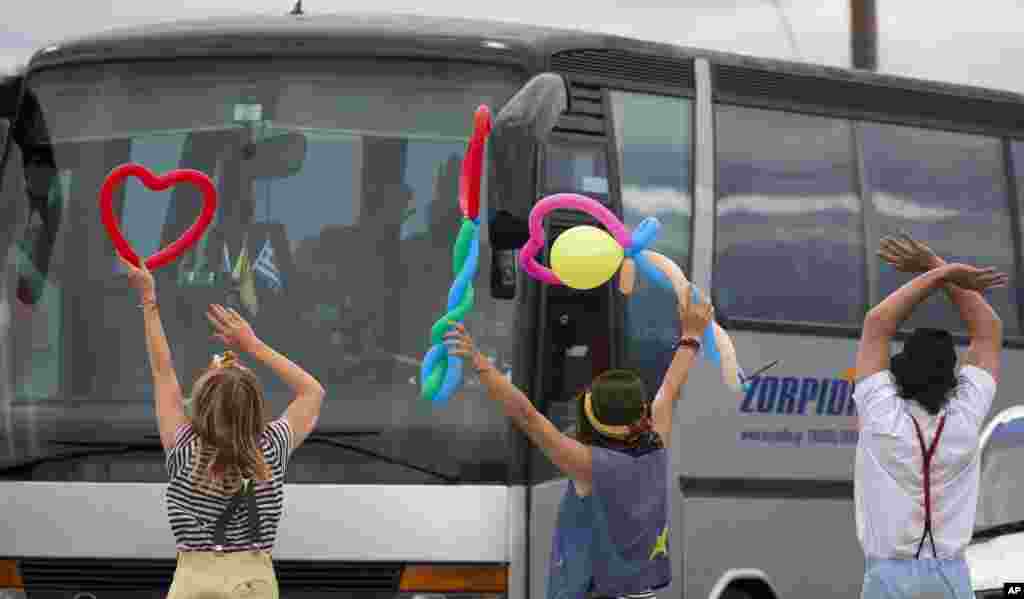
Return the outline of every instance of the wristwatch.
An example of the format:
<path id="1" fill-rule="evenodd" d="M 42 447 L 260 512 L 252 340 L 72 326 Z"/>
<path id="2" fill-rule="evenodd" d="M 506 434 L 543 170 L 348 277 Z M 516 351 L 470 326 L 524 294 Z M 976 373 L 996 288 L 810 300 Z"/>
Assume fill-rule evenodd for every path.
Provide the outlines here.
<path id="1" fill-rule="evenodd" d="M 701 346 L 701 342 L 697 338 L 688 336 L 683 336 L 673 345 L 673 354 L 684 346 L 693 348 L 695 353 L 699 353 Z"/>

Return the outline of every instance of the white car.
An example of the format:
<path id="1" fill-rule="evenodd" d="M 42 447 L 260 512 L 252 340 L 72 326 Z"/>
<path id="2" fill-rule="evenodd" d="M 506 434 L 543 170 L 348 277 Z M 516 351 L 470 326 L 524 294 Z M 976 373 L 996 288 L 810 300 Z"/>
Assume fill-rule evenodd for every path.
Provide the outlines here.
<path id="1" fill-rule="evenodd" d="M 986 428 L 980 439 L 981 457 L 981 483 L 975 533 L 966 553 L 972 580 L 972 586 L 978 599 L 1003 598 L 1003 583 L 1024 581 L 1024 405 L 1009 408 L 995 417 Z"/>

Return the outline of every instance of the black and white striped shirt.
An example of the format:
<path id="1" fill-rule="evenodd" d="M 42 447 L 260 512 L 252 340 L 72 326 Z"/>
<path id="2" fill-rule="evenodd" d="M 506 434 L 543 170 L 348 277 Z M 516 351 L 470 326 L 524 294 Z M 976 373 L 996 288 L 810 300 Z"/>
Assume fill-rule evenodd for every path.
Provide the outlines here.
<path id="1" fill-rule="evenodd" d="M 206 551 L 215 550 L 213 538 L 214 524 L 227 507 L 231 497 L 210 489 L 197 489 L 192 477 L 193 457 L 199 446 L 199 438 L 190 423 L 184 423 L 176 431 L 174 445 L 167 455 L 167 466 L 170 478 L 166 494 L 167 511 L 178 551 Z M 260 438 L 260 445 L 272 474 L 271 480 L 255 482 L 255 492 L 260 518 L 260 543 L 254 547 L 249 541 L 247 510 L 236 510 L 226 528 L 226 545 L 221 548 L 226 551 L 272 550 L 283 509 L 283 487 L 286 468 L 291 448 L 292 431 L 284 417 L 270 423 Z"/>

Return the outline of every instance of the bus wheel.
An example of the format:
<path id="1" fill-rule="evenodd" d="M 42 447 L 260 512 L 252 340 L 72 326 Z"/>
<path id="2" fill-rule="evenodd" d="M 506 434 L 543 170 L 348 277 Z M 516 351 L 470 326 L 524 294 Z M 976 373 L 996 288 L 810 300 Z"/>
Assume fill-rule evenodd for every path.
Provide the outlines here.
<path id="1" fill-rule="evenodd" d="M 719 599 L 754 599 L 750 594 L 743 590 L 738 589 L 734 587 L 729 587 L 723 591 L 723 592 L 719 597 Z"/>

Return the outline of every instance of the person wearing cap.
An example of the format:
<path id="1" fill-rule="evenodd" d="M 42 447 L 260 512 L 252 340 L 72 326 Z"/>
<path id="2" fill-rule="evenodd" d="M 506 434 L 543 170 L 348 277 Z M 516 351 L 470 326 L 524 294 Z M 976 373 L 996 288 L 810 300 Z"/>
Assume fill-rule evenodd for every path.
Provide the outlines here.
<path id="1" fill-rule="evenodd" d="M 576 398 L 578 419 L 575 438 L 558 430 L 531 402 L 477 350 L 461 323 L 445 335 L 451 354 L 469 358 L 491 398 L 500 402 L 506 413 L 570 480 L 560 506 L 549 562 L 548 599 L 582 599 L 586 597 L 651 597 L 671 582 L 667 495 L 668 451 L 673 420 L 673 408 L 700 347 L 700 338 L 713 317 L 713 307 L 703 297 L 693 302 L 687 292 L 679 309 L 682 333 L 673 350 L 675 355 L 652 402 L 640 376 L 629 370 L 612 370 L 602 373 Z"/>
<path id="2" fill-rule="evenodd" d="M 857 532 L 866 560 L 862 599 L 941 598 L 973 599 L 964 550 L 973 532 L 979 490 L 979 432 L 996 393 L 1002 338 L 1002 322 L 979 292 L 1006 284 L 1007 276 L 990 268 L 982 269 L 962 264 L 947 264 L 926 246 L 905 235 L 883 238 L 878 256 L 900 271 L 921 274 L 889 295 L 866 315 L 856 358 L 856 386 L 853 394 L 861 427 L 855 462 L 855 505 Z M 902 351 L 890 359 L 889 342 L 899 327 L 917 305 L 941 286 L 957 307 L 970 335 L 970 345 L 959 370 L 952 335 L 946 330 L 919 328 L 906 340 Z"/>

